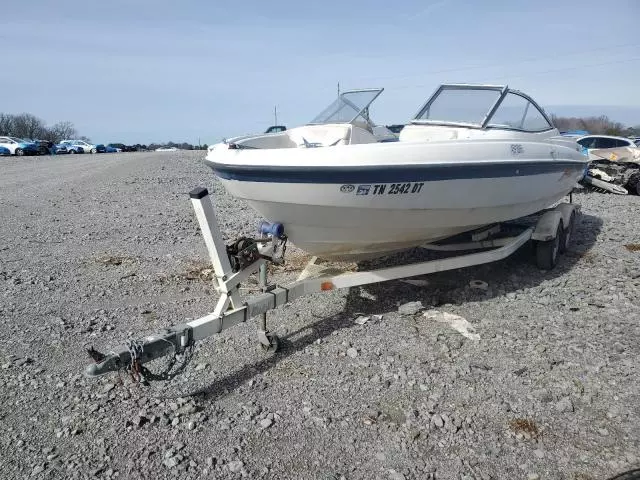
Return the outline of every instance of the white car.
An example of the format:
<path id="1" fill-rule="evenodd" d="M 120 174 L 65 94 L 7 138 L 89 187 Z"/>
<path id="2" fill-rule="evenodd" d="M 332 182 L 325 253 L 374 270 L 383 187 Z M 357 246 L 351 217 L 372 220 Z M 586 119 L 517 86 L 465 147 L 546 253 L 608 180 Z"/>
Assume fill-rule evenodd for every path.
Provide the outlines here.
<path id="1" fill-rule="evenodd" d="M 70 154 L 81 153 L 97 153 L 97 146 L 81 140 L 64 140 L 59 143 L 66 146 Z"/>
<path id="2" fill-rule="evenodd" d="M 16 137 L 6 136 L 2 136 L 0 139 L 0 146 L 8 149 L 11 155 L 16 155 L 20 156 L 25 155 L 34 155 L 38 154 L 36 146 L 31 142 Z"/>
<path id="3" fill-rule="evenodd" d="M 166 152 L 173 151 L 177 151 L 179 150 L 175 147 L 160 147 L 154 150 L 157 152 Z"/>
<path id="4" fill-rule="evenodd" d="M 600 159 L 600 157 L 592 154 L 591 151 L 597 149 L 605 149 L 627 147 L 637 148 L 637 146 L 634 141 L 628 138 L 605 135 L 597 135 L 586 135 L 576 140 L 578 144 L 587 149 L 590 160 Z"/>

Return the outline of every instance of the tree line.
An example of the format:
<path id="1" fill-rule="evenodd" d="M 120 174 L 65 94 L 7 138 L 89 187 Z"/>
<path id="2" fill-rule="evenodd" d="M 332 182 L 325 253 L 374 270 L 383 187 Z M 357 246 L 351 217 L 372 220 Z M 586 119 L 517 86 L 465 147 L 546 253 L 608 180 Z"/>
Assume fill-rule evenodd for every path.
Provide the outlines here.
<path id="1" fill-rule="evenodd" d="M 64 121 L 48 126 L 45 121 L 30 113 L 10 114 L 0 112 L 0 135 L 21 138 L 37 140 L 45 140 L 57 143 L 65 139 L 78 139 L 90 142 L 90 139 L 84 136 L 78 136 L 78 133 L 73 123 L 69 121 Z M 186 150 L 201 149 L 206 149 L 207 145 L 197 145 L 195 146 L 185 142 L 180 143 L 170 142 L 160 144 L 158 143 L 153 143 L 148 146 L 138 145 L 151 150 L 159 147 L 168 146 Z"/>
<path id="2" fill-rule="evenodd" d="M 73 123 L 68 121 L 59 122 L 49 126 L 41 119 L 29 113 L 13 114 L 0 113 L 0 135 L 51 141 L 56 143 L 64 139 L 75 139 L 77 135 L 77 131 Z"/>
<path id="3" fill-rule="evenodd" d="M 559 131 L 581 130 L 585 130 L 593 134 L 601 134 L 627 137 L 640 135 L 640 125 L 632 127 L 627 127 L 621 123 L 610 120 L 606 115 L 587 117 L 562 117 L 551 114 L 551 119 L 553 123 Z"/>
<path id="4" fill-rule="evenodd" d="M 152 143 L 148 145 L 148 150 L 153 150 L 160 147 L 174 147 L 183 150 L 205 150 L 208 148 L 208 144 L 197 145 L 193 145 L 186 142 L 178 143 L 171 141 L 164 143 Z"/>

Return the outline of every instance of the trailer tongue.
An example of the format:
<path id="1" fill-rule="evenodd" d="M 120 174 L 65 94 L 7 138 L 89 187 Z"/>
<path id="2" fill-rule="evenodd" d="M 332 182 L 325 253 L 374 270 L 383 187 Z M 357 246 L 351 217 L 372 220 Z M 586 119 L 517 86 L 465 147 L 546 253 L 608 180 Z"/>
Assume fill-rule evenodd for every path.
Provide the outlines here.
<path id="1" fill-rule="evenodd" d="M 120 370 L 128 370 L 134 378 L 147 380 L 168 379 L 182 370 L 184 362 L 171 372 L 178 355 L 186 362 L 193 345 L 198 341 L 256 317 L 260 318 L 257 334 L 259 343 L 265 351 L 276 351 L 279 346 L 279 338 L 267 329 L 267 312 L 309 294 L 411 277 L 487 263 L 506 258 L 530 240 L 535 240 L 537 265 L 545 269 L 554 268 L 559 253 L 566 248 L 579 210 L 575 204 L 564 203 L 544 212 L 533 225 L 509 224 L 509 231 L 516 231 L 512 236 L 495 237 L 500 233 L 500 224 L 472 233 L 471 241 L 424 246 L 433 250 L 456 251 L 482 250 L 446 258 L 368 271 L 347 272 L 329 276 L 306 277 L 287 286 L 267 285 L 267 263 L 283 264 L 287 239 L 282 224 L 261 224 L 259 238 L 241 238 L 229 245 L 224 244 L 207 189 L 197 188 L 189 193 L 210 257 L 215 275 L 216 291 L 221 295 L 213 312 L 190 322 L 169 327 L 162 332 L 137 341 L 133 341 L 106 355 L 92 348 L 88 352 L 94 362 L 85 369 L 86 376 L 93 377 Z M 258 273 L 263 293 L 243 301 L 239 291 L 240 284 Z M 172 356 L 168 369 L 160 375 L 153 374 L 143 365 L 164 356 Z"/>

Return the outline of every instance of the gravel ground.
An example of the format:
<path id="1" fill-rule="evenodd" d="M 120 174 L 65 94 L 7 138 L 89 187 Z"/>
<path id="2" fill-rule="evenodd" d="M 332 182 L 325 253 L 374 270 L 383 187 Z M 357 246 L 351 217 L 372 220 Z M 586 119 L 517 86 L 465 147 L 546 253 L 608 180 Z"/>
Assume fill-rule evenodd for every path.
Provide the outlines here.
<path id="1" fill-rule="evenodd" d="M 282 338 L 282 350 L 274 355 L 258 350 L 254 323 L 240 325 L 198 345 L 187 371 L 169 383 L 135 384 L 126 374 L 87 379 L 81 373 L 89 360 L 85 350 L 90 344 L 104 350 L 213 310 L 216 298 L 208 278 L 207 256 L 187 194 L 196 185 L 211 188 L 223 228 L 229 237 L 253 232 L 258 219 L 247 206 L 227 196 L 201 161 L 202 153 L 173 152 L 0 159 L 0 384 L 0 478 L 80 478 L 467 479 L 603 479 L 640 464 L 640 295 L 640 253 L 624 246 L 640 243 L 636 211 L 640 198 L 587 193 L 574 196 L 585 212 L 572 247 L 553 272 L 541 272 L 532 264 L 526 248 L 504 262 L 423 277 L 417 286 L 400 281 L 307 297 L 269 314 L 270 325 Z M 457 319 L 470 331 L 464 336 L 442 319 Z M 273 274 L 282 282 L 296 273 L 282 267 Z M 471 280 L 485 281 L 486 288 L 470 288 Z M 294 265 L 305 259 L 293 249 Z M 371 318 L 362 325 L 354 321 L 362 316 Z"/>

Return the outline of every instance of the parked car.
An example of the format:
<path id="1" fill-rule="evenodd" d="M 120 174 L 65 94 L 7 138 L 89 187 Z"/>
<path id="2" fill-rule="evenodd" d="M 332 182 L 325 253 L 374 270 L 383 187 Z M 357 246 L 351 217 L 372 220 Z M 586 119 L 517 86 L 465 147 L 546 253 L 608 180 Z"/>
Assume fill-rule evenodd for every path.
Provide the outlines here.
<path id="1" fill-rule="evenodd" d="M 592 135 L 586 135 L 576 140 L 586 151 L 585 153 L 589 155 L 591 161 L 601 158 L 591 154 L 591 151 L 597 149 L 603 149 L 627 147 L 636 147 L 636 144 L 630 139 L 622 137 L 603 135 Z"/>
<path id="2" fill-rule="evenodd" d="M 110 146 L 118 149 L 119 151 L 124 152 L 134 152 L 138 150 L 136 146 L 121 144 L 123 143 L 111 143 L 107 146 Z"/>
<path id="3" fill-rule="evenodd" d="M 160 147 L 155 149 L 156 152 L 166 152 L 173 151 L 177 151 L 179 150 L 175 147 L 170 147 L 164 146 L 166 147 Z"/>
<path id="4" fill-rule="evenodd" d="M 263 133 L 276 133 L 284 131 L 288 130 L 287 129 L 287 127 L 283 125 L 275 125 L 268 127 L 266 131 Z"/>
<path id="5" fill-rule="evenodd" d="M 576 138 L 580 138 L 591 134 L 588 131 L 584 130 L 572 130 L 570 131 L 560 131 L 560 135 L 570 137 Z"/>
<path id="6" fill-rule="evenodd" d="M 111 144 L 105 146 L 105 153 L 117 153 L 122 151 L 122 150 L 112 146 L 111 147 Z"/>
<path id="7" fill-rule="evenodd" d="M 0 146 L 0 156 L 5 156 L 11 155 L 11 151 L 7 148 L 3 146 Z"/>
<path id="8" fill-rule="evenodd" d="M 73 140 L 64 140 L 60 142 L 60 145 L 64 145 L 67 149 L 69 154 L 80 154 L 85 153 L 84 147 L 82 145 L 78 144 Z"/>
<path id="9" fill-rule="evenodd" d="M 43 140 L 33 140 L 33 142 L 36 146 L 40 155 L 47 155 L 62 154 L 69 153 L 65 145 L 55 144 L 54 142 Z"/>
<path id="10" fill-rule="evenodd" d="M 386 128 L 395 134 L 399 134 L 403 129 L 406 126 L 403 124 L 394 124 L 390 125 L 386 125 Z"/>
<path id="11" fill-rule="evenodd" d="M 73 154 L 84 153 L 104 153 L 106 150 L 105 146 L 101 144 L 94 145 L 89 143 L 82 140 L 64 140 L 59 143 L 65 145 L 69 152 Z"/>
<path id="12" fill-rule="evenodd" d="M 53 149 L 54 145 L 53 142 L 51 142 L 43 140 L 34 140 L 32 141 L 38 150 L 39 155 L 48 155 L 53 153 Z"/>
<path id="13" fill-rule="evenodd" d="M 38 155 L 38 149 L 36 145 L 25 140 L 20 138 L 8 136 L 4 136 L 0 138 L 0 146 L 7 148 L 10 152 L 10 154 L 19 156 L 26 155 Z"/>
<path id="14" fill-rule="evenodd" d="M 54 144 L 52 153 L 56 155 L 61 154 L 66 154 L 70 153 L 66 145 L 60 144 Z"/>
<path id="15" fill-rule="evenodd" d="M 52 155 L 62 153 L 60 154 L 68 153 L 65 146 L 57 145 L 53 142 L 45 140 L 31 139 L 22 139 L 34 145 L 39 155 Z"/>

